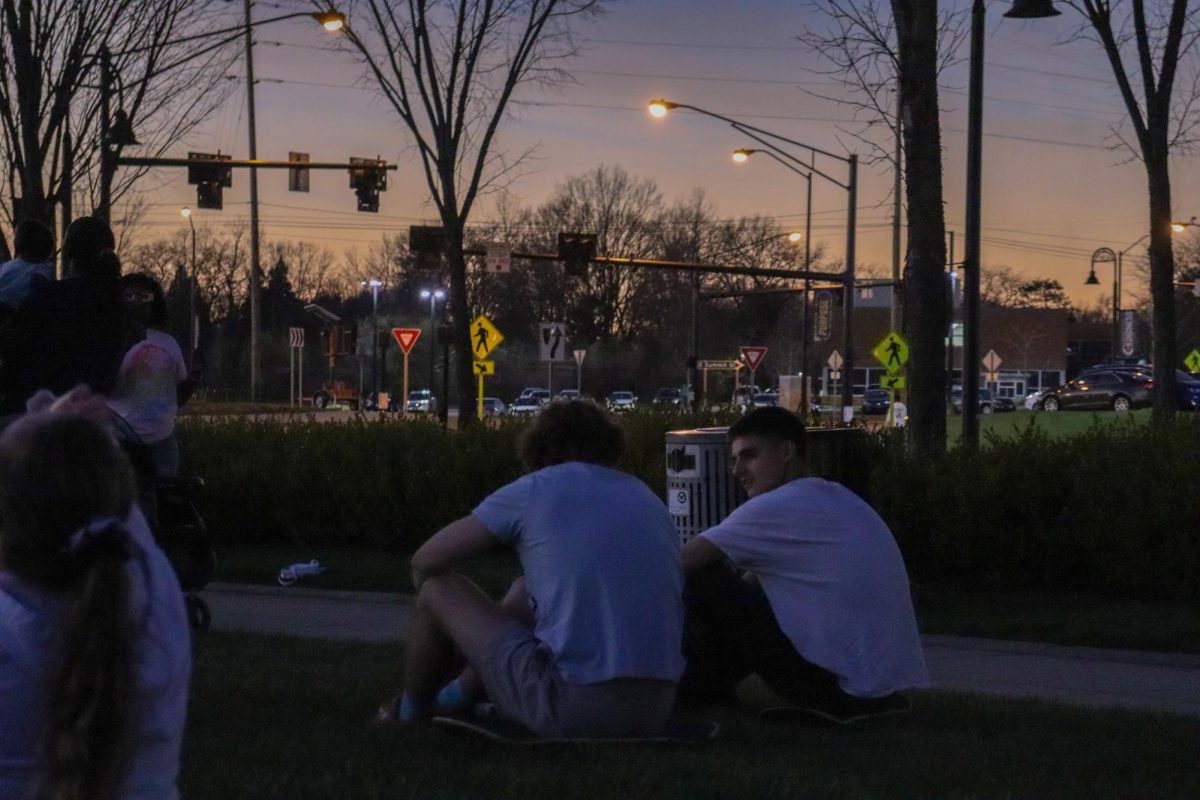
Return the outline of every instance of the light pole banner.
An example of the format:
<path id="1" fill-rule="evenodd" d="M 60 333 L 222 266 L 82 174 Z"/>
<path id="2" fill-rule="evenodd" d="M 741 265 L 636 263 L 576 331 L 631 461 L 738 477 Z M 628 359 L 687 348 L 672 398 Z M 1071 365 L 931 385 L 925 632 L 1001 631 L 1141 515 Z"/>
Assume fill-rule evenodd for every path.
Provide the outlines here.
<path id="1" fill-rule="evenodd" d="M 814 316 L 813 341 L 820 342 L 829 340 L 832 336 L 833 300 L 833 293 L 827 290 L 820 290 L 815 293 L 814 300 Z"/>
<path id="2" fill-rule="evenodd" d="M 1121 310 L 1120 315 L 1120 353 L 1122 357 L 1134 357 L 1138 353 L 1136 332 L 1137 310 Z"/>

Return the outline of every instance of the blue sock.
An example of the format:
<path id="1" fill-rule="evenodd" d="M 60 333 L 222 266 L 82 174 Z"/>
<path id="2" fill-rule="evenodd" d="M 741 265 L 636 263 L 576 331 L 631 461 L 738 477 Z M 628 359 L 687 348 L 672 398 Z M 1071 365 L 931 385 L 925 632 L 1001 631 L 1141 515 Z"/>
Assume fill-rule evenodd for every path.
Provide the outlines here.
<path id="1" fill-rule="evenodd" d="M 474 701 L 464 689 L 458 678 L 452 680 L 441 689 L 436 698 L 436 705 L 440 708 L 451 710 L 459 710 L 467 708 L 472 705 Z"/>
<path id="2" fill-rule="evenodd" d="M 417 706 L 409 695 L 405 692 L 402 696 L 399 706 L 398 713 L 398 717 L 400 721 L 405 722 L 411 721 L 425 717 L 429 715 L 432 709 L 427 706 Z"/>

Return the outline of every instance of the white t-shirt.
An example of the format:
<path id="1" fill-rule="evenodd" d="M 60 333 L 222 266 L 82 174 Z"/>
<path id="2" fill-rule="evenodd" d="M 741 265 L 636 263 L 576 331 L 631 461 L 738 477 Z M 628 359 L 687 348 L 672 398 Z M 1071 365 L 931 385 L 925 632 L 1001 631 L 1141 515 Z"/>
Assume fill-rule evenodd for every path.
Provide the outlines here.
<path id="1" fill-rule="evenodd" d="M 880 517 L 859 497 L 841 485 L 818 478 L 800 478 L 747 501 L 716 526 L 700 534 L 721 550 L 740 569 L 750 570 L 759 580 L 780 626 L 803 658 L 836 674 L 842 689 L 853 696 L 876 697 L 929 684 L 903 559 L 891 533 Z"/>
<path id="2" fill-rule="evenodd" d="M 109 401 L 110 408 L 124 419 L 145 444 L 161 442 L 173 433 L 178 410 L 177 385 L 187 377 L 187 370 L 180 347 L 172 336 L 160 330 L 148 329 L 144 340 L 133 345 L 125 355 L 120 368 L 117 387 Z"/>
<path id="3" fill-rule="evenodd" d="M 645 484 L 624 472 L 581 462 L 569 462 L 530 473 L 491 494 L 472 513 L 496 537 L 513 545 L 519 556 L 536 622 L 535 636 L 549 648 L 562 675 L 574 684 L 590 684 L 623 677 L 675 681 L 682 675 L 683 581 L 677 535 L 665 504 Z"/>

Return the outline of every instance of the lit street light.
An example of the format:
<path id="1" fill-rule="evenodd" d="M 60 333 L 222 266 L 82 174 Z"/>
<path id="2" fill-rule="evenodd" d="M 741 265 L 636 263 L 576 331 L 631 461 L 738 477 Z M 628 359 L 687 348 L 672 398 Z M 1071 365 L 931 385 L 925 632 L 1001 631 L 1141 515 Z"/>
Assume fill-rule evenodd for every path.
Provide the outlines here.
<path id="1" fill-rule="evenodd" d="M 746 148 L 741 148 L 733 152 L 733 161 L 744 164 L 752 154 L 763 153 L 804 179 L 806 183 L 806 203 L 805 226 L 803 237 L 804 243 L 804 269 L 807 273 L 811 267 L 812 171 L 810 166 L 805 170 L 800 169 L 771 150 L 761 150 Z M 804 283 L 801 323 L 802 337 L 801 348 L 802 379 L 801 388 L 801 417 L 807 419 L 810 407 L 809 398 L 809 384 L 811 377 L 809 366 L 809 348 L 810 332 L 809 301 L 811 285 L 811 279 L 805 276 Z M 789 241 L 795 243 L 801 239 L 800 232 L 791 232 L 788 236 Z"/>
<path id="2" fill-rule="evenodd" d="M 195 352 L 197 347 L 197 319 L 196 315 L 197 283 L 196 232 L 190 207 L 183 207 L 180 212 L 181 216 L 189 222 L 191 241 L 191 277 L 189 283 L 189 318 L 188 341 L 188 359 L 187 363 L 189 374 L 192 370 Z"/>
<path id="3" fill-rule="evenodd" d="M 420 292 L 420 298 L 429 300 L 430 304 L 429 347 L 429 377 L 428 386 L 431 397 L 434 392 L 436 339 L 435 332 L 435 315 L 437 301 L 445 298 L 446 292 L 440 288 L 431 290 L 423 288 Z M 448 403 L 448 398 L 443 396 L 442 403 Z"/>
<path id="4" fill-rule="evenodd" d="M 1101 284 L 1095 273 L 1095 263 L 1114 263 L 1112 324 L 1113 328 L 1112 355 L 1114 360 L 1118 357 L 1120 337 L 1119 332 L 1119 319 L 1122 294 L 1123 256 L 1150 237 L 1150 233 L 1146 233 L 1122 250 L 1116 252 L 1115 256 L 1110 248 L 1104 247 L 1097 249 L 1092 256 L 1090 271 L 1084 285 L 1093 286 Z M 1200 227 L 1200 223 L 1194 215 L 1188 222 L 1175 221 L 1170 224 L 1171 232 L 1180 233 L 1191 227 Z"/>
<path id="5" fill-rule="evenodd" d="M 844 297 L 843 311 L 844 349 L 844 367 L 850 379 L 843 382 L 842 393 L 843 421 L 853 412 L 853 372 L 854 368 L 853 321 L 857 200 L 857 177 L 858 157 L 855 153 L 848 156 L 838 155 L 695 106 L 659 99 L 650 102 L 648 108 L 650 114 L 657 118 L 665 118 L 671 109 L 687 109 L 725 122 L 766 149 L 761 151 L 742 149 L 734 152 L 734 160 L 740 163 L 748 159 L 753 152 L 766 152 L 799 174 L 814 173 L 846 191 L 848 195 L 845 269 L 842 277 Z M 848 176 L 846 182 L 835 179 L 814 166 L 817 154 L 847 164 Z M 786 150 L 775 142 L 809 151 L 811 163 L 804 161 Z M 696 372 L 693 368 L 693 385 Z"/>

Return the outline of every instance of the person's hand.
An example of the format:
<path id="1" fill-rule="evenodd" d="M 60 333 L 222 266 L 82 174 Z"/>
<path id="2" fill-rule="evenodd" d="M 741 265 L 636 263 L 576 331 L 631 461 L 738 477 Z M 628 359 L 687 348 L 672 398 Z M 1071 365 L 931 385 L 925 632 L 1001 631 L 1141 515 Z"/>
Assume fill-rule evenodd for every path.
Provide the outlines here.
<path id="1" fill-rule="evenodd" d="M 104 423 L 110 419 L 111 413 L 104 397 L 93 393 L 87 385 L 80 384 L 58 398 L 47 390 L 40 390 L 26 403 L 28 413 L 51 413 L 81 416 L 97 423 Z"/>

